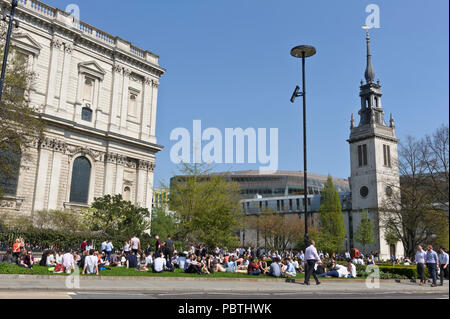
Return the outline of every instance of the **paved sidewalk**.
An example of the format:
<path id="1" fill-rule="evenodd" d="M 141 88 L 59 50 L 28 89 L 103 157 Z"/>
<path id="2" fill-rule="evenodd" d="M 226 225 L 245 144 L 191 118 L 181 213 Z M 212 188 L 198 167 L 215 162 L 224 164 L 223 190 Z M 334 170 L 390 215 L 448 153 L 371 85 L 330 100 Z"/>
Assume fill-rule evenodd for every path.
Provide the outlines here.
<path id="1" fill-rule="evenodd" d="M 222 280 L 186 280 L 186 278 L 160 278 L 156 277 L 148 278 L 122 278 L 118 280 L 108 277 L 97 278 L 93 277 L 87 278 L 81 277 L 79 283 L 79 290 L 72 285 L 65 285 L 69 277 L 36 278 L 36 276 L 18 275 L 0 275 L 0 291 L 10 290 L 59 291 L 122 292 L 142 292 L 146 293 L 173 292 L 202 292 L 207 293 L 230 292 L 313 292 L 317 293 L 324 292 L 349 292 L 368 293 L 393 292 L 416 293 L 449 293 L 448 281 L 441 287 L 420 286 L 416 283 L 412 283 L 408 281 L 395 282 L 394 280 L 380 280 L 380 288 L 367 288 L 365 281 L 322 280 L 322 284 L 317 286 L 313 282 L 309 287 L 299 283 L 289 283 L 279 280 L 266 280 L 262 281 L 250 280 L 230 280 L 226 278 Z"/>

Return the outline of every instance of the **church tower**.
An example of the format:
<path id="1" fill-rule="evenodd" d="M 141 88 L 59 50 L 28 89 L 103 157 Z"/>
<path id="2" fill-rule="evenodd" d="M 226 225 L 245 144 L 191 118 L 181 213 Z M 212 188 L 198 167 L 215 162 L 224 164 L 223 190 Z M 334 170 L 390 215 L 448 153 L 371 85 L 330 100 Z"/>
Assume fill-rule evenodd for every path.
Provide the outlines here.
<path id="1" fill-rule="evenodd" d="M 403 248 L 400 243 L 388 245 L 384 238 L 384 228 L 380 220 L 380 209 L 387 197 L 392 196 L 398 192 L 400 184 L 398 164 L 398 142 L 395 131 L 395 124 L 391 113 L 388 126 L 385 121 L 385 112 L 382 106 L 382 95 L 380 81 L 374 82 L 375 76 L 370 48 L 370 37 L 368 31 L 366 35 L 367 53 L 367 63 L 365 73 L 365 84 L 361 80 L 360 92 L 361 104 L 359 112 L 359 122 L 356 126 L 353 114 L 351 118 L 350 137 L 348 141 L 350 145 L 351 170 L 350 185 L 352 196 L 352 229 L 356 231 L 360 221 L 362 211 L 368 211 L 370 220 L 375 224 L 375 243 L 364 250 L 368 251 L 375 250 L 379 252 L 382 259 L 389 259 L 392 254 L 398 256 L 403 254 Z M 354 241 L 354 247 L 363 248 Z"/>

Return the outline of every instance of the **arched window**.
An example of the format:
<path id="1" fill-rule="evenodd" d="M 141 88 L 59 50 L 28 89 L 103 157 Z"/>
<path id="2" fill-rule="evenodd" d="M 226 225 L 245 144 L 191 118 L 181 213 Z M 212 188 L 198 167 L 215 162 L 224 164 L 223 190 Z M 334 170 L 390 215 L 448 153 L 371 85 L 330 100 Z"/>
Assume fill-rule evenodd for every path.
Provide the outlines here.
<path id="1" fill-rule="evenodd" d="M 4 148 L 0 148 L 0 163 L 3 169 L 0 172 L 0 187 L 4 195 L 15 196 L 17 195 L 17 190 L 21 159 L 21 151 L 13 146 L 9 145 Z"/>
<path id="2" fill-rule="evenodd" d="M 75 159 L 73 164 L 72 177 L 71 183 L 70 198 L 70 202 L 73 203 L 87 204 L 88 202 L 90 181 L 91 169 L 91 164 L 89 160 L 85 157 L 79 157 Z"/>

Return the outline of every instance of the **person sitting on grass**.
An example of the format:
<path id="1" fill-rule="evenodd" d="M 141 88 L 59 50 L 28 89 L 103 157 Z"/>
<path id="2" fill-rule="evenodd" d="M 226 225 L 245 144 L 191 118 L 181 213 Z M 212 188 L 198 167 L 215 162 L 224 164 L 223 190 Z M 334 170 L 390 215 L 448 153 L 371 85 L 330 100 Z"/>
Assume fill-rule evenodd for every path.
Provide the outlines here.
<path id="1" fill-rule="evenodd" d="M 221 265 L 217 260 L 214 260 L 212 263 L 211 269 L 213 273 L 218 272 L 226 272 L 226 268 Z"/>
<path id="2" fill-rule="evenodd" d="M 355 278 L 357 277 L 356 266 L 349 260 L 347 265 L 347 269 L 348 273 L 347 278 Z"/>
<path id="3" fill-rule="evenodd" d="M 319 274 L 318 277 L 324 277 L 328 276 L 340 278 L 338 277 L 347 277 L 349 273 L 347 267 L 342 265 L 337 264 L 335 263 L 337 262 L 333 261 L 330 268 L 330 271 L 327 272 L 322 274 Z"/>
<path id="4" fill-rule="evenodd" d="M 94 250 L 91 249 L 89 252 L 89 255 L 85 257 L 83 270 L 82 271 L 82 275 L 87 274 L 94 274 L 98 275 L 99 273 L 98 260 L 97 256 L 95 256 L 95 254 Z"/>
<path id="5" fill-rule="evenodd" d="M 24 250 L 23 253 L 22 257 L 19 263 L 19 266 L 25 268 L 32 269 L 34 264 L 34 258 L 31 250 L 28 251 Z"/>
<path id="6" fill-rule="evenodd" d="M 280 260 L 279 257 L 275 257 L 274 259 L 273 257 L 273 262 L 271 263 L 270 268 L 268 274 L 269 276 L 278 277 L 276 278 L 281 277 L 282 273 L 282 269 L 280 264 Z"/>
<path id="7" fill-rule="evenodd" d="M 138 268 L 138 271 L 148 271 L 147 265 L 146 262 L 146 256 L 143 252 L 140 256 Z"/>
<path id="8" fill-rule="evenodd" d="M 56 264 L 62 264 L 62 251 L 58 250 L 60 251 L 57 251 L 56 256 L 55 254 Z"/>
<path id="9" fill-rule="evenodd" d="M 74 257 L 71 252 L 71 249 L 69 249 L 65 251 L 67 252 L 62 256 L 62 262 L 61 262 L 64 266 L 66 273 L 70 274 L 74 268 Z"/>
<path id="10" fill-rule="evenodd" d="M 284 263 L 285 267 L 283 271 L 283 275 L 286 277 L 296 277 L 296 270 L 294 265 L 291 261 L 289 257 L 287 257 L 286 259 L 285 257 Z"/>
<path id="11" fill-rule="evenodd" d="M 54 251 L 49 251 L 51 252 L 47 255 L 46 262 L 46 266 L 49 267 L 56 267 L 56 260 L 55 256 L 56 252 Z"/>
<path id="12" fill-rule="evenodd" d="M 132 268 L 136 268 L 138 267 L 138 263 L 136 253 L 133 251 L 127 255 L 126 258 L 126 263 L 125 261 L 126 267 L 127 269 Z"/>
<path id="13" fill-rule="evenodd" d="M 78 267 L 81 269 L 85 268 L 84 267 L 85 260 L 88 255 L 89 257 L 89 251 L 85 250 L 82 253 L 81 257 L 77 263 Z"/>
<path id="14" fill-rule="evenodd" d="M 267 263 L 267 257 L 263 256 L 262 255 L 262 259 L 258 261 L 259 266 L 261 270 L 264 274 L 265 275 L 267 275 L 268 274 L 270 269 L 269 268 L 268 264 Z"/>
<path id="15" fill-rule="evenodd" d="M 176 262 L 177 267 L 183 270 L 184 270 L 184 267 L 186 262 L 186 258 L 187 252 L 183 252 L 182 254 L 181 252 L 177 259 L 177 264 Z"/>
<path id="16" fill-rule="evenodd" d="M 15 263 L 14 258 L 12 255 L 11 251 L 9 249 L 8 252 L 7 250 L 3 256 L 2 255 L 1 261 L 2 263 L 6 263 L 13 264 Z"/>
<path id="17" fill-rule="evenodd" d="M 160 273 L 167 269 L 167 262 L 165 258 L 164 259 L 164 254 L 161 252 L 159 256 L 160 257 L 155 258 L 153 265 L 153 272 L 156 273 Z"/>
<path id="18" fill-rule="evenodd" d="M 201 264 L 197 262 L 195 254 L 191 254 L 186 262 L 185 267 L 187 267 L 185 270 L 186 273 L 196 273 L 201 275 L 202 273 L 201 269 Z"/>
<path id="19" fill-rule="evenodd" d="M 250 257 L 249 265 L 248 266 L 247 270 L 249 275 L 253 275 L 258 276 L 256 275 L 261 275 L 262 272 L 261 271 L 260 267 L 255 261 L 253 257 Z"/>
<path id="20" fill-rule="evenodd" d="M 120 265 L 120 255 L 116 252 L 115 252 L 111 254 L 109 264 L 110 267 L 116 267 Z"/>
<path id="21" fill-rule="evenodd" d="M 98 259 L 98 266 L 100 267 L 104 267 L 106 263 L 106 254 L 102 252 L 103 253 L 101 253 L 97 251 L 96 252 Z"/>
<path id="22" fill-rule="evenodd" d="M 150 269 L 154 268 L 153 267 L 154 262 L 154 258 L 153 251 L 150 250 L 148 254 L 147 254 L 145 259 L 146 261 L 146 267 Z"/>
<path id="23" fill-rule="evenodd" d="M 198 263 L 202 273 L 205 274 L 210 274 L 210 273 L 208 269 L 206 261 L 200 256 L 198 256 L 197 259 L 197 263 Z"/>

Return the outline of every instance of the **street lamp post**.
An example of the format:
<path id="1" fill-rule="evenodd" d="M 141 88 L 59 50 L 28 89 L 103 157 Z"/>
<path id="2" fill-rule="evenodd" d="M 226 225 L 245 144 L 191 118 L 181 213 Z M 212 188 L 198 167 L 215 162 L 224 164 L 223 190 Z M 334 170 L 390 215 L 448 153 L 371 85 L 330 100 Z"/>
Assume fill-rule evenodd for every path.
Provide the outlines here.
<path id="1" fill-rule="evenodd" d="M 9 22 L 5 44 L 4 53 L 0 83 L 0 102 L 1 104 L 4 85 L 5 76 L 6 72 L 8 56 L 10 44 L 13 25 L 14 23 L 16 28 L 18 28 L 19 24 L 17 20 L 15 20 L 15 11 L 18 4 L 18 0 L 12 0 L 11 5 L 11 11 L 9 16 L 5 12 L 3 15 L 3 21 L 7 21 L 9 18 Z"/>
<path id="2" fill-rule="evenodd" d="M 308 223 L 308 215 L 307 211 L 308 207 L 307 194 L 308 194 L 307 177 L 307 150 L 306 127 L 306 96 L 305 73 L 305 58 L 312 56 L 316 54 L 316 49 L 312 46 L 304 45 L 294 47 L 291 51 L 291 56 L 302 59 L 302 92 L 300 92 L 300 87 L 296 86 L 295 90 L 291 98 L 291 101 L 293 104 L 296 98 L 302 96 L 303 98 L 303 142 L 304 164 L 304 205 L 305 227 L 305 235 L 304 239 L 306 248 L 309 244 Z"/>

